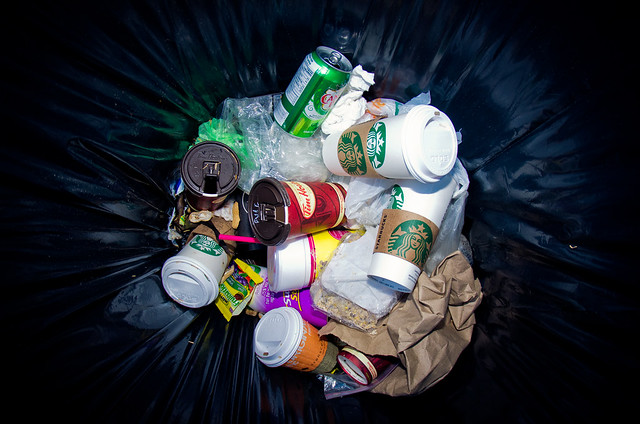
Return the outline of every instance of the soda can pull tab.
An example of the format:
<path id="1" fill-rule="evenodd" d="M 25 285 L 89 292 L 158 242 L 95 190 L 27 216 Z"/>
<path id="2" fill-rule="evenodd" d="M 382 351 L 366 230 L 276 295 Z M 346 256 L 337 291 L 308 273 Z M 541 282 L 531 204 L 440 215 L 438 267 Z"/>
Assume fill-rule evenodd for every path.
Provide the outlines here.
<path id="1" fill-rule="evenodd" d="M 340 69 L 340 65 L 342 58 L 342 54 L 336 51 L 333 51 L 329 56 L 325 58 L 328 64 L 329 64 L 339 69 Z"/>

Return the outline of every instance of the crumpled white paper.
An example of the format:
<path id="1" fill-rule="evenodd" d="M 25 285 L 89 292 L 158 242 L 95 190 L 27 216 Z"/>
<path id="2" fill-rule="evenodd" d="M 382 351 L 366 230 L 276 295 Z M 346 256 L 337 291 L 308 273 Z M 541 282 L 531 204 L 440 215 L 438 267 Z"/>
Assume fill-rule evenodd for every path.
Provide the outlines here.
<path id="1" fill-rule="evenodd" d="M 363 98 L 363 93 L 369 89 L 374 83 L 374 74 L 364 70 L 361 65 L 357 65 L 352 71 L 349 81 L 340 97 L 325 119 L 321 127 L 322 132 L 328 135 L 337 132 L 342 132 L 354 124 L 362 117 L 366 110 L 367 101 Z"/>

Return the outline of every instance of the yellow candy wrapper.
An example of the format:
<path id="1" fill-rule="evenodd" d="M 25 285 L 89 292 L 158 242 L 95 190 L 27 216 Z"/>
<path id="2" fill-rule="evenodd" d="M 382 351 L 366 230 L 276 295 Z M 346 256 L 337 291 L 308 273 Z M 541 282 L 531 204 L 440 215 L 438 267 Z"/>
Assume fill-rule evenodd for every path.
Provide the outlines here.
<path id="1" fill-rule="evenodd" d="M 239 259 L 234 259 L 231 265 L 224 274 L 222 281 L 219 287 L 219 295 L 215 301 L 216 305 L 226 319 L 230 321 L 231 317 L 240 314 L 244 309 L 250 300 L 254 289 L 256 285 L 262 283 L 263 279 L 259 274 L 260 268 L 256 266 L 248 264 Z"/>

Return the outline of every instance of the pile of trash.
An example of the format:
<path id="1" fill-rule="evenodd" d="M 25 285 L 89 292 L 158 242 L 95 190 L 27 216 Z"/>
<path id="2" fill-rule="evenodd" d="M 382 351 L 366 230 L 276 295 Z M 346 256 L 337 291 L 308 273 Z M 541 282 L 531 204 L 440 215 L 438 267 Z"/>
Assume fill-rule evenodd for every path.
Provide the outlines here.
<path id="1" fill-rule="evenodd" d="M 254 352 L 262 365 L 315 373 L 323 382 L 327 399 L 365 390 L 395 396 L 420 393 L 446 376 L 471 339 L 475 310 L 482 300 L 481 286 L 473 274 L 471 249 L 462 233 L 469 178 L 456 153 L 462 136 L 445 113 L 431 105 L 428 91 L 405 103 L 383 97 L 367 101 L 364 95 L 374 83 L 374 76 L 359 65 L 354 67 L 336 50 L 320 47 L 307 56 L 285 92 L 251 98 L 225 99 L 218 116 L 200 125 L 197 136 L 183 158 L 173 194 L 177 201 L 167 232 L 180 251 L 166 261 L 161 272 L 164 289 L 173 300 L 191 309 L 215 305 L 227 321 L 243 312 L 260 316 L 254 335 Z"/>

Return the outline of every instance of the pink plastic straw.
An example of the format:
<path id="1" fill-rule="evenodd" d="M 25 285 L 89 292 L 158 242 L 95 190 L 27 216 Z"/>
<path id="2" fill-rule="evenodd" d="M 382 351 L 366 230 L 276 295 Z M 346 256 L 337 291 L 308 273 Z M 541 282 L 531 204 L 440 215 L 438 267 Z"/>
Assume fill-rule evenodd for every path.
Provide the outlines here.
<path id="1" fill-rule="evenodd" d="M 228 235 L 224 234 L 220 234 L 219 237 L 220 240 L 226 240 L 244 242 L 261 244 L 261 242 L 255 238 L 251 237 L 243 236 Z"/>

